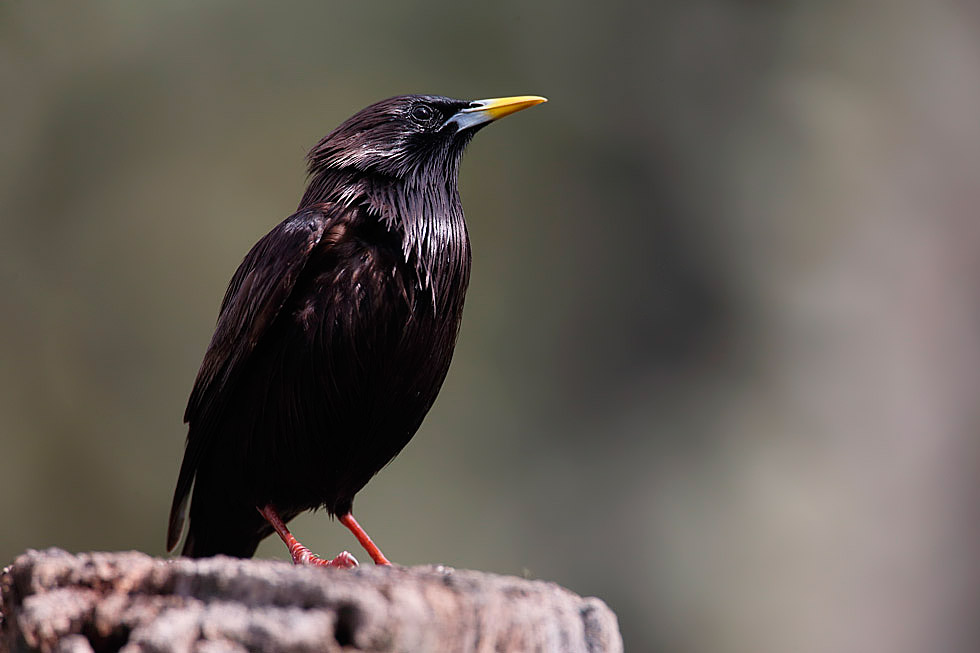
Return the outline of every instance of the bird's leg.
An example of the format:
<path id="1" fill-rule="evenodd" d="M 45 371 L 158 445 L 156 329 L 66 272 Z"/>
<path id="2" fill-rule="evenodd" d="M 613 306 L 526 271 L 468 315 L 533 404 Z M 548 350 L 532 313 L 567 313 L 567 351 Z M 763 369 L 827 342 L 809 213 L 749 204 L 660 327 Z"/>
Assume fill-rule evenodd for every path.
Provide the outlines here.
<path id="1" fill-rule="evenodd" d="M 342 552 L 332 560 L 326 560 L 319 557 L 314 554 L 297 540 L 290 532 L 272 504 L 257 509 L 275 530 L 287 546 L 295 565 L 305 564 L 317 566 L 323 566 L 345 568 L 351 568 L 359 565 L 357 561 L 347 550 Z"/>
<path id="2" fill-rule="evenodd" d="M 349 512 L 339 517 L 339 521 L 351 531 L 365 550 L 366 550 L 377 565 L 391 565 L 390 561 L 385 557 L 381 551 L 355 519 L 352 514 Z"/>

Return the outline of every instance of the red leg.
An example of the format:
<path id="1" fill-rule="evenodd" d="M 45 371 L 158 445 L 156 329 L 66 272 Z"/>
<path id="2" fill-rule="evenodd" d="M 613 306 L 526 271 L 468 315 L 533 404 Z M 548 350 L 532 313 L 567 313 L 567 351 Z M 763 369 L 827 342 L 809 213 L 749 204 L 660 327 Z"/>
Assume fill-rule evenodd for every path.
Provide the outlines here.
<path id="1" fill-rule="evenodd" d="M 351 531 L 365 550 L 366 550 L 377 565 L 392 565 L 384 555 L 354 518 L 349 512 L 339 517 L 339 521 Z"/>
<path id="2" fill-rule="evenodd" d="M 273 505 L 269 504 L 262 508 L 257 508 L 260 513 L 273 527 L 287 546 L 295 565 L 306 564 L 317 566 L 323 566 L 345 568 L 351 568 L 358 565 L 357 560 L 346 550 L 331 560 L 325 560 L 315 555 L 306 547 L 299 542 L 289 531 Z"/>

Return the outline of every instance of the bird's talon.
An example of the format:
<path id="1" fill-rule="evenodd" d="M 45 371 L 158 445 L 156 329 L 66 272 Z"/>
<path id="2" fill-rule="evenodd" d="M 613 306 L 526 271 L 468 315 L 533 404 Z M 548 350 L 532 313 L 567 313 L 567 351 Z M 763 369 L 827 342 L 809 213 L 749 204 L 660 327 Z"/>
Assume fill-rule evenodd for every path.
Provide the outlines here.
<path id="1" fill-rule="evenodd" d="M 359 566 L 359 564 L 355 557 L 347 551 L 343 551 L 334 558 L 329 560 L 320 557 L 305 549 L 306 550 L 296 552 L 293 556 L 293 561 L 295 565 L 321 566 L 347 569 Z"/>
<path id="2" fill-rule="evenodd" d="M 359 566 L 357 559 L 350 553 L 346 551 L 343 551 L 330 561 L 326 563 L 326 566 L 341 568 L 353 568 Z"/>

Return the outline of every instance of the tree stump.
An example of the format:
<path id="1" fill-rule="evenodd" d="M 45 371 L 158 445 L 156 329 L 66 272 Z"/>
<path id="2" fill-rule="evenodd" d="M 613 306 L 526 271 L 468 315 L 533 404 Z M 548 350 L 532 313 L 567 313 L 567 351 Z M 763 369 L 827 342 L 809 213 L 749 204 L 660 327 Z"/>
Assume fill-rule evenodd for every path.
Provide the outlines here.
<path id="1" fill-rule="evenodd" d="M 55 653 L 77 653 L 108 650 L 165 652 L 268 651 L 486 652 L 549 651 L 598 653 L 623 651 L 616 617 L 600 599 L 580 597 L 553 583 L 436 566 L 341 569 L 295 567 L 285 562 L 226 558 L 161 560 L 138 552 L 70 554 L 57 549 L 25 552 L 0 576 L 0 651 L 38 650 Z"/>

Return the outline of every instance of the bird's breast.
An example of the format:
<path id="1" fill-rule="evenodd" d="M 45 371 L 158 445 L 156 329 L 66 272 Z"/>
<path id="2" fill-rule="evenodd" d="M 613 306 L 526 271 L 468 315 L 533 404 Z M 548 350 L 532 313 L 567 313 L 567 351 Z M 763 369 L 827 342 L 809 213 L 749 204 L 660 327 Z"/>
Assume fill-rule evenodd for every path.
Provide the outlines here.
<path id="1" fill-rule="evenodd" d="M 349 374 L 354 372 L 387 374 L 396 366 L 414 366 L 428 369 L 435 362 L 437 368 L 448 366 L 458 330 L 466 288 L 468 264 L 451 266 L 451 272 L 437 268 L 433 271 L 439 283 L 435 285 L 421 273 L 414 261 L 406 260 L 401 250 L 360 240 L 350 247 L 335 247 L 328 260 L 319 261 L 320 266 L 297 293 L 291 312 L 294 324 L 304 333 L 309 346 L 327 362 Z M 346 369 L 345 359 L 356 359 L 359 370 Z M 395 370 L 399 379 L 406 376 L 405 370 Z"/>

